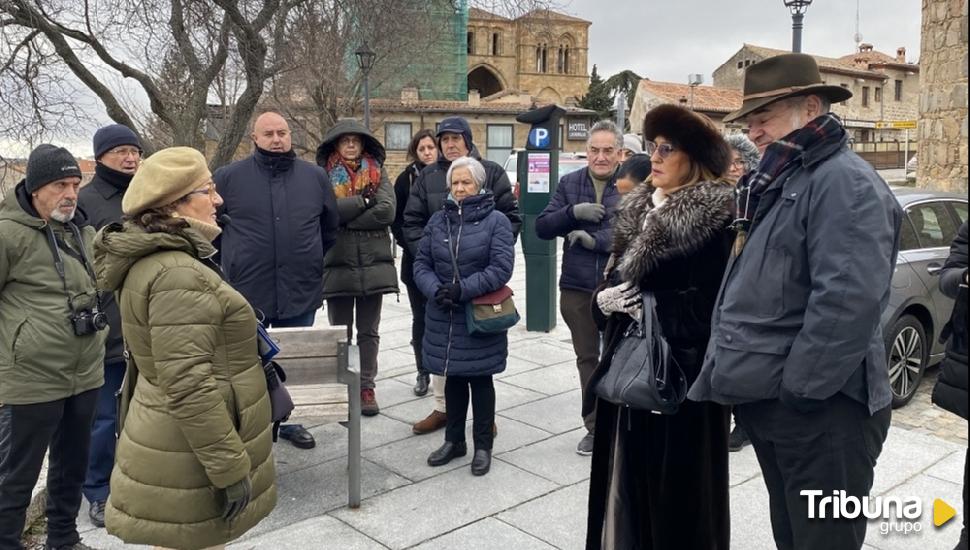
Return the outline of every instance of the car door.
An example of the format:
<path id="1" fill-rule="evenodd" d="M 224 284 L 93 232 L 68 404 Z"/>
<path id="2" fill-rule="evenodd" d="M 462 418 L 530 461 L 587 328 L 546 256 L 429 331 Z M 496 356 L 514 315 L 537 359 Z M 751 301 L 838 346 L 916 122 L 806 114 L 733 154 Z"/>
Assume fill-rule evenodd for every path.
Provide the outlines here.
<path id="1" fill-rule="evenodd" d="M 932 356 L 942 354 L 944 345 L 938 342 L 939 330 L 948 318 L 953 306 L 953 301 L 941 293 L 939 287 L 939 272 L 949 253 L 949 247 L 956 234 L 957 226 L 946 202 L 937 200 L 921 202 L 910 206 L 906 209 L 907 217 L 914 227 L 919 248 L 905 252 L 908 262 L 923 283 L 932 305 L 931 312 L 933 319 L 933 334 L 927 334 Z"/>

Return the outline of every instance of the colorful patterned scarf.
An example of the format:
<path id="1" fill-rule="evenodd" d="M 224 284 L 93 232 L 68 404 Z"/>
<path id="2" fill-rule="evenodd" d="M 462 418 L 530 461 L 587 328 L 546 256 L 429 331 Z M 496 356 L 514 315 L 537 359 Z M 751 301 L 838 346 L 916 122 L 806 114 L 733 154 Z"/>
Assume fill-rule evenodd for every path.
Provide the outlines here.
<path id="1" fill-rule="evenodd" d="M 736 190 L 737 198 L 736 218 L 733 225 L 738 234 L 734 249 L 735 254 L 739 254 L 746 240 L 747 236 L 753 228 L 752 223 L 762 195 L 776 179 L 801 159 L 808 150 L 829 144 L 839 142 L 843 139 L 845 132 L 841 119 L 833 113 L 827 113 L 816 118 L 803 127 L 768 146 L 757 169 L 749 172 L 739 180 Z"/>
<path id="2" fill-rule="evenodd" d="M 381 167 L 371 155 L 365 153 L 359 161 L 344 160 L 338 152 L 334 151 L 329 157 L 327 163 L 327 172 L 337 198 L 342 198 L 360 195 L 372 195 L 380 184 L 381 178 Z"/>

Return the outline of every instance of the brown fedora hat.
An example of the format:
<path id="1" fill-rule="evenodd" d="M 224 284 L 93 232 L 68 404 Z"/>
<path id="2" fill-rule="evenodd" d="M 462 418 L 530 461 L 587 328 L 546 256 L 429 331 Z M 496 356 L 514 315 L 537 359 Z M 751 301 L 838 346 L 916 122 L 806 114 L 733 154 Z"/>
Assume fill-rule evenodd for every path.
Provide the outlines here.
<path id="1" fill-rule="evenodd" d="M 819 95 L 827 98 L 833 103 L 844 101 L 852 97 L 852 93 L 847 89 L 840 86 L 826 85 L 822 81 L 816 61 L 812 56 L 798 53 L 780 55 L 763 60 L 750 66 L 745 72 L 743 91 L 743 102 L 741 108 L 724 117 L 724 122 L 732 122 L 781 99 L 805 95 Z"/>

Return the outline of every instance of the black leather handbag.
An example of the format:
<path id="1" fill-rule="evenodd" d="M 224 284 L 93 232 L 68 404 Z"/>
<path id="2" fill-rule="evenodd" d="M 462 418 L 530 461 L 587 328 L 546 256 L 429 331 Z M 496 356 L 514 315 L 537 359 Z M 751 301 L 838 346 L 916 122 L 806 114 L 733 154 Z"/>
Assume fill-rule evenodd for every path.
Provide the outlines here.
<path id="1" fill-rule="evenodd" d="M 682 370 L 671 353 L 670 347 L 662 334 L 656 311 L 656 299 L 652 293 L 643 292 L 640 318 L 630 324 L 612 357 L 608 371 L 595 386 L 596 396 L 615 404 L 662 414 L 675 414 L 687 395 L 687 382 Z"/>

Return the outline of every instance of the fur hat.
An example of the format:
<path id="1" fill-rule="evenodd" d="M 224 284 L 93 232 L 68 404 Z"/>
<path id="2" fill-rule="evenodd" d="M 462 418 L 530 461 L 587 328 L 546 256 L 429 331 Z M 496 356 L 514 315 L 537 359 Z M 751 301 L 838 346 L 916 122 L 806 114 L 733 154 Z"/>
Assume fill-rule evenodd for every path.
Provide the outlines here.
<path id="1" fill-rule="evenodd" d="M 737 152 L 745 168 L 745 173 L 755 170 L 761 162 L 761 155 L 756 145 L 743 133 L 732 133 L 725 137 L 728 144 L 733 150 Z"/>
<path id="2" fill-rule="evenodd" d="M 688 155 L 692 161 L 706 167 L 716 176 L 724 174 L 729 168 L 731 156 L 729 146 L 715 126 L 706 116 L 698 114 L 686 108 L 673 104 L 662 104 L 648 111 L 643 121 L 643 136 L 645 141 L 654 141 L 657 136 L 662 136 Z"/>
<path id="3" fill-rule="evenodd" d="M 153 208 L 169 205 L 193 191 L 212 179 L 204 157 L 201 153 L 191 147 L 171 147 L 157 152 L 143 162 L 133 178 L 122 200 L 122 209 L 124 214 L 132 216 Z"/>

